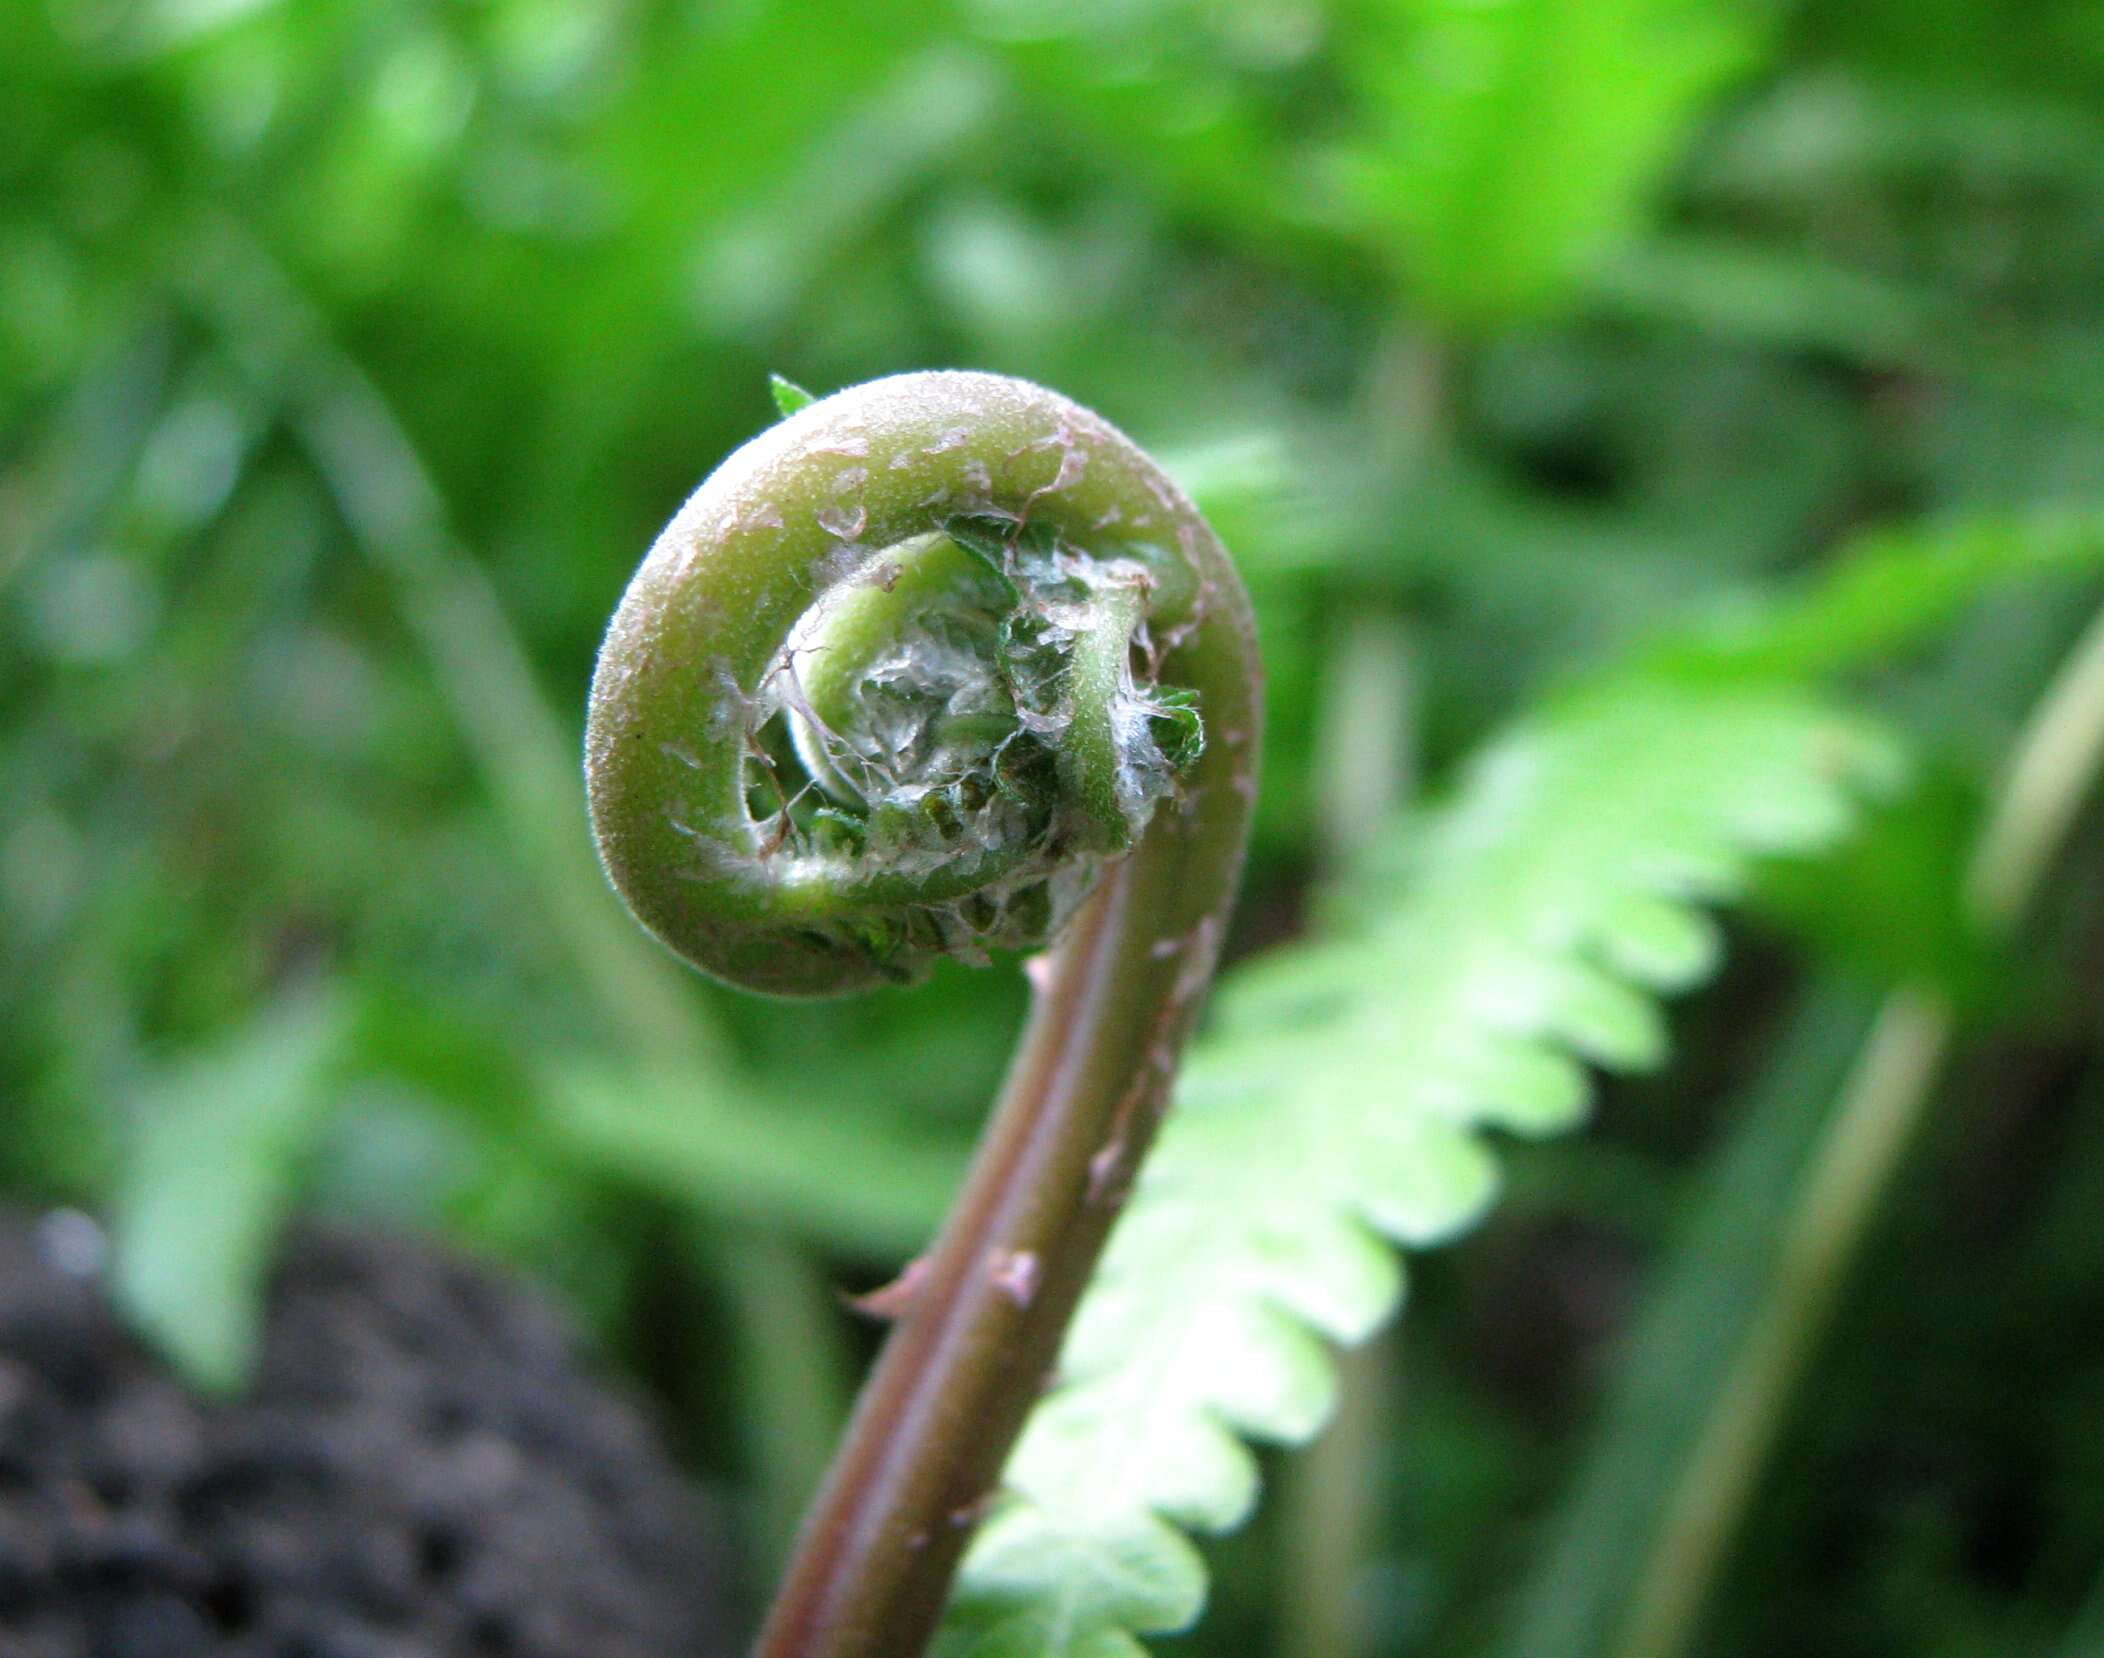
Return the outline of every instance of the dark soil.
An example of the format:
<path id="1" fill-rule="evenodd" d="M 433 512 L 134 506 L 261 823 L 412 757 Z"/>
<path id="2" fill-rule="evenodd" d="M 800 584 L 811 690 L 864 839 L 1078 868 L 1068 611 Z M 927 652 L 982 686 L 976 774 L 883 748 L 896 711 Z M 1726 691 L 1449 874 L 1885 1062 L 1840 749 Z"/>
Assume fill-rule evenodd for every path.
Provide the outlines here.
<path id="1" fill-rule="evenodd" d="M 728 1650 L 713 1631 L 711 1582 L 689 1496 L 635 1412 L 584 1375 L 558 1323 L 534 1297 L 481 1271 L 407 1243 L 330 1233 L 307 1236 L 289 1250 L 273 1299 L 264 1356 L 253 1392 L 238 1404 L 200 1405 L 118 1328 L 93 1281 L 55 1268 L 24 1221 L 0 1217 L 0 1654 L 8 1658 L 686 1658 Z"/>

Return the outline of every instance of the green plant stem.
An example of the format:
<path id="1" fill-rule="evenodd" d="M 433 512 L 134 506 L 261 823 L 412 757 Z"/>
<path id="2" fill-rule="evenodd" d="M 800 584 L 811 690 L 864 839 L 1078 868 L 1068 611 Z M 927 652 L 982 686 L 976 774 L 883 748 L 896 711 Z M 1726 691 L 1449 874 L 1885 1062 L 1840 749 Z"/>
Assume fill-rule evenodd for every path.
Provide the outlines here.
<path id="1" fill-rule="evenodd" d="M 1290 1464 L 1282 1502 L 1287 1545 L 1277 1650 L 1294 1658 L 1354 1658 L 1368 1650 L 1370 1634 L 1362 1577 L 1381 1510 L 1376 1483 L 1386 1447 L 1395 1443 L 1396 1402 L 1402 1381 L 1401 1344 L 1392 1326 L 1338 1355 L 1337 1407 L 1321 1435 Z"/>
<path id="2" fill-rule="evenodd" d="M 1775 1241 L 1828 1110 L 1874 1022 L 1877 1000 L 1866 990 L 1814 978 L 1775 1022 L 1761 1073 L 1729 1103 L 1730 1132 L 1686 1191 L 1673 1193 L 1688 1217 L 1646 1285 L 1640 1316 L 1618 1341 L 1618 1357 L 1597 1430 L 1517 1597 L 1510 1635 L 1496 1648 L 1501 1658 L 1560 1658 L 1608 1651 L 1683 1461 L 1704 1427 L 1773 1263 Z M 1640 1170 L 1641 1191 L 1591 1193 L 1585 1206 L 1633 1213 L 1658 1190 L 1655 1174 Z"/>
<path id="3" fill-rule="evenodd" d="M 1625 1658 L 1660 1658 L 1683 1651 L 1784 1418 L 1790 1396 L 1817 1346 L 1866 1230 L 1923 1113 L 1949 1039 L 1949 1009 L 1935 996 L 1907 989 L 1884 1005 L 1840 1099 L 1786 1227 L 1772 1277 L 1728 1377 L 1671 1497 L 1658 1539 L 1644 1567 L 1617 1651 Z"/>
<path id="4" fill-rule="evenodd" d="M 1375 478 L 1413 482 L 1452 447 L 1456 391 L 1465 369 L 1462 353 L 1452 341 L 1427 329 L 1419 320 L 1397 316 L 1382 329 L 1356 393 L 1358 424 L 1368 435 L 1363 461 Z"/>
<path id="5" fill-rule="evenodd" d="M 1614 1651 L 1622 1658 L 1671 1658 L 1687 1650 L 1700 1615 L 1785 1419 L 1791 1396 L 1816 1352 L 1868 1231 L 1929 1105 L 1954 1029 L 1953 1009 L 1934 989 L 1917 986 L 1897 990 L 1882 1009 L 1814 1155 L 1798 1202 L 1785 1224 L 1775 1269 L 1728 1377 L 1677 1483 Z M 1967 873 L 1966 902 L 1974 925 L 1990 940 L 2009 938 L 2104 762 L 2104 613 L 2083 635 L 2022 733 Z"/>
<path id="6" fill-rule="evenodd" d="M 1391 1442 L 1403 1350 L 1392 1327 L 1338 1356 L 1336 1413 L 1321 1435 L 1287 1466 L 1283 1523 L 1289 1555 L 1282 1595 L 1280 1650 L 1301 1658 L 1353 1658 L 1365 1649 L 1370 1634 L 1357 1588 L 1379 1512 L 1375 1483 L 1379 1447 Z M 1328 874 L 1343 870 L 1385 819 L 1416 792 L 1416 688 L 1409 626 L 1381 608 L 1353 608 L 1333 638 L 1317 737 L 1318 849 Z M 1452 346 L 1415 319 L 1397 315 L 1384 326 L 1357 392 L 1358 426 L 1367 434 L 1365 464 L 1372 476 L 1412 485 L 1437 463 L 1451 443 L 1453 391 L 1459 365 Z"/>
<path id="7" fill-rule="evenodd" d="M 1368 1632 L 1357 1584 L 1378 1514 L 1375 1480 L 1382 1445 L 1390 1443 L 1402 1351 L 1392 1329 L 1382 1331 L 1338 1359 L 1336 1414 L 1321 1435 L 1288 1466 L 1283 1505 L 1289 1560 L 1283 1588 L 1280 1650 L 1301 1658 L 1353 1658 L 1366 1648 Z M 1406 623 L 1377 609 L 1361 609 L 1348 616 L 1334 641 L 1316 753 L 1323 858 L 1333 872 L 1347 864 L 1379 825 L 1414 791 L 1416 719 L 1410 636 Z"/>
<path id="8" fill-rule="evenodd" d="M 1357 1587 L 1379 1511 L 1375 1482 L 1379 1447 L 1391 1441 L 1403 1351 L 1392 1327 L 1338 1356 L 1336 1413 L 1321 1435 L 1287 1466 L 1283 1517 L 1288 1553 L 1282 1596 L 1280 1650 L 1301 1658 L 1351 1658 L 1366 1649 L 1369 1633 Z M 1377 608 L 1353 608 L 1333 639 L 1317 738 L 1318 848 L 1330 874 L 1346 867 L 1380 823 L 1416 792 L 1416 690 L 1409 628 L 1402 619 Z M 1357 393 L 1359 425 L 1368 435 L 1365 463 L 1372 476 L 1414 482 L 1437 462 L 1451 442 L 1452 394 L 1458 366 L 1452 347 L 1415 320 L 1397 316 L 1384 327 Z"/>
<path id="9" fill-rule="evenodd" d="M 1317 732 L 1316 785 L 1319 804 L 1318 848 L 1328 873 L 1335 874 L 1350 863 L 1376 831 L 1416 791 L 1417 692 L 1413 643 L 1408 623 L 1378 606 L 1362 606 L 1338 629 L 1332 642 L 1321 724 Z"/>
<path id="10" fill-rule="evenodd" d="M 2022 736 L 1968 873 L 1966 900 L 1977 925 L 1991 937 L 2005 936 L 2016 927 L 2104 764 L 2104 615 L 2097 617 L 2078 641 Z"/>
<path id="11" fill-rule="evenodd" d="M 696 1231 L 694 1256 L 698 1268 L 721 1285 L 737 1307 L 736 1366 L 739 1398 L 750 1402 L 740 1424 L 743 1458 L 752 1487 L 750 1536 L 756 1571 L 774 1572 L 788 1556 L 804 1509 L 818 1484 L 850 1402 L 849 1381 L 853 1373 L 834 1293 L 811 1254 L 770 1228 L 743 1227 L 728 1235 L 710 1236 Z"/>

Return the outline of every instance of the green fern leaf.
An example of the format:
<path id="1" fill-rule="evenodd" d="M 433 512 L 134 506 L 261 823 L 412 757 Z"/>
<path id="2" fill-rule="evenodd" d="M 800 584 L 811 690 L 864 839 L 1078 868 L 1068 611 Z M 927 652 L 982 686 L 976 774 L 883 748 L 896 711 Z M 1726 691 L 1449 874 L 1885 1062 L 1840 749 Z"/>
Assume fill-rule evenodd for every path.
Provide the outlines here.
<path id="1" fill-rule="evenodd" d="M 1817 851 L 1849 828 L 1859 795 L 1890 780 L 1895 756 L 1873 731 L 1802 692 L 1753 685 L 1706 691 L 1640 673 L 1570 698 L 1482 755 L 1449 805 L 1412 831 L 1389 834 L 1354 884 L 1358 924 L 1255 965 L 1224 985 L 1171 1117 L 1063 1353 L 1062 1385 L 1037 1411 L 1006 1473 L 1006 1499 L 973 1546 L 939 1652 L 946 1658 L 1080 1658 L 1137 1652 L 1132 1636 L 1185 1628 L 1203 1605 L 1203 1568 L 1180 1530 L 1224 1531 L 1242 1520 L 1256 1496 L 1256 1469 L 1243 1439 L 1299 1443 L 1319 1428 L 1331 1407 L 1332 1371 L 1323 1342 L 1360 1340 L 1395 1309 L 1403 1276 L 1387 1242 L 1418 1248 L 1469 1226 L 1493 1198 L 1497 1175 L 1482 1129 L 1541 1135 L 1575 1125 L 1587 1103 L 1586 1061 L 1617 1070 L 1657 1064 L 1666 1045 L 1656 998 L 1712 971 L 1718 942 L 1699 906 L 1731 897 L 1757 855 Z"/>

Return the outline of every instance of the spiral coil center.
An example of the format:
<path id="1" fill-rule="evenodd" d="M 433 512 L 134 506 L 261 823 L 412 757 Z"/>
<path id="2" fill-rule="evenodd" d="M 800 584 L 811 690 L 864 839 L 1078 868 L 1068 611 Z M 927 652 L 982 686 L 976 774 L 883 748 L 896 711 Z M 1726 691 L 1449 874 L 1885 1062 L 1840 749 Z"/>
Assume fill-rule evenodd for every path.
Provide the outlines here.
<path id="1" fill-rule="evenodd" d="M 887 547 L 824 591 L 797 622 L 754 693 L 744 748 L 745 843 L 777 880 L 856 887 L 877 873 L 929 882 L 931 899 L 900 916 L 856 916 L 845 926 L 880 970 L 934 949 L 979 962 L 994 948 L 1033 948 L 1047 940 L 1093 883 L 1104 857 L 1127 849 L 1201 748 L 1194 697 L 1156 684 L 1145 606 L 1154 581 L 1142 560 L 1090 556 L 1044 528 L 979 516 Z M 1107 736 L 1108 789 L 1065 751 L 1079 731 Z"/>

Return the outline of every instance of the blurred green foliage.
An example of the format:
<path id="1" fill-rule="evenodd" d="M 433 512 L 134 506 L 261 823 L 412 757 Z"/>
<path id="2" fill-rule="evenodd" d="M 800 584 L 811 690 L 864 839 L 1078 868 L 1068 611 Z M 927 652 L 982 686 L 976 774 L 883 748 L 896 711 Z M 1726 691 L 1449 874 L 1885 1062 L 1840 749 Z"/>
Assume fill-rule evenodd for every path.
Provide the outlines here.
<path id="1" fill-rule="evenodd" d="M 830 1284 L 878 1282 L 927 1224 L 997 1078 L 1023 999 L 1013 973 L 944 972 L 925 991 L 820 1007 L 758 1004 L 685 978 L 632 929 L 591 867 L 573 755 L 596 633 L 654 529 L 715 458 L 769 421 L 768 371 L 818 389 L 905 367 L 961 363 L 1030 375 L 1106 411 L 1184 476 L 1246 568 L 1264 629 L 1274 735 L 1240 949 L 1291 938 L 1338 838 L 1333 787 L 1311 769 L 1360 686 L 1342 642 L 1367 615 L 1393 622 L 1409 711 L 1368 769 L 1437 794 L 1475 744 L 1555 688 L 1693 615 L 1729 657 L 1732 620 L 1868 524 L 2038 522 L 2104 502 L 2104 14 L 2086 0 L 1496 0 L 959 0 L 633 0 L 21 0 L 0 13 L 0 1179 L 13 1197 L 114 1215 L 148 1320 L 207 1379 L 233 1375 L 269 1218 L 291 1201 L 438 1228 L 558 1282 L 674 1417 L 692 1465 L 737 1498 L 763 1558 L 803 1493 L 859 1338 L 829 1307 Z M 1964 1053 L 1705 1625 L 1703 1652 L 1960 1655 L 2043 1650 L 2090 1604 L 2104 1542 L 2104 1157 L 2095 1012 L 2104 837 L 2086 825 L 2016 959 L 1983 958 L 1956 918 L 1955 876 L 2014 726 L 2098 598 L 2093 581 L 2010 583 L 1862 685 L 1917 753 L 1917 778 L 1849 860 L 1775 881 L 1723 979 L 1679 1013 L 1674 1067 L 1607 1090 L 1592 1137 L 1510 1158 L 1512 1189 L 1483 1238 L 1419 1271 L 1399 1434 L 1370 1453 L 1374 1519 L 1349 1576 L 1379 1654 L 1479 1652 L 1593 1615 L 1565 1566 L 1628 1546 L 1628 1503 L 1566 1495 L 1573 1467 L 1643 1467 L 1673 1432 L 1625 1402 L 1630 1369 L 1704 1344 L 1703 1263 L 1731 1259 L 1732 1170 L 1789 1177 L 1870 991 L 1928 976 L 1973 1020 Z M 1291 1510 L 1275 1507 L 1225 1550 L 1199 1652 L 1295 1651 L 1277 1619 Z M 1871 572 L 1850 599 L 1861 638 L 1883 644 L 1895 608 Z M 1657 1262 L 1665 1298 L 1627 1351 L 1615 1342 Z"/>

